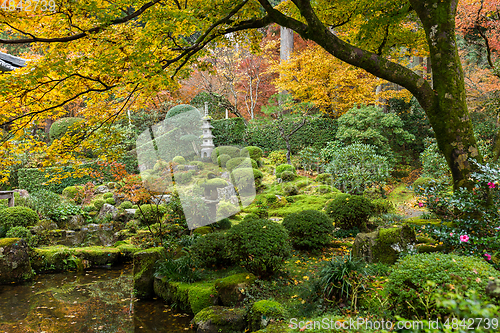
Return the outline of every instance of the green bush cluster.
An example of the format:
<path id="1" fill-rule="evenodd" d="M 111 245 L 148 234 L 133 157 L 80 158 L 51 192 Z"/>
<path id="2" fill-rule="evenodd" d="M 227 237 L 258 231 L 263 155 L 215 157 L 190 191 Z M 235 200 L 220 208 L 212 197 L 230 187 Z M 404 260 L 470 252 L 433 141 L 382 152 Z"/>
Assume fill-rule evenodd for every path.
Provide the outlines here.
<path id="1" fill-rule="evenodd" d="M 113 198 L 111 197 L 113 197 L 113 193 L 109 192 L 103 194 L 103 199 Z"/>
<path id="2" fill-rule="evenodd" d="M 187 163 L 185 158 L 182 156 L 175 156 L 172 160 L 173 162 L 181 165 L 185 165 Z"/>
<path id="3" fill-rule="evenodd" d="M 258 165 L 256 161 L 252 159 L 248 158 L 240 157 L 236 157 L 238 158 L 232 158 L 226 162 L 226 168 L 230 171 L 231 171 L 237 168 L 252 168 L 257 169 Z"/>
<path id="4" fill-rule="evenodd" d="M 84 187 L 82 186 L 68 186 L 70 187 L 66 187 L 62 192 L 62 195 L 67 198 L 74 200 L 75 200 L 76 203 L 81 203 L 82 197 L 81 199 L 81 194 L 83 191 Z"/>
<path id="5" fill-rule="evenodd" d="M 429 186 L 431 183 L 436 181 L 436 179 L 429 177 L 420 177 L 414 181 L 412 185 L 413 189 L 416 190 L 420 188 L 424 188 Z"/>
<path id="6" fill-rule="evenodd" d="M 231 159 L 231 156 L 227 154 L 221 154 L 217 159 L 217 164 L 221 167 L 226 167 L 227 162 Z"/>
<path id="7" fill-rule="evenodd" d="M 395 207 L 392 201 L 391 201 L 387 199 L 373 199 L 375 200 L 371 200 L 371 202 L 373 206 L 373 211 L 374 215 L 379 215 L 383 214 L 392 213 L 395 211 Z"/>
<path id="8" fill-rule="evenodd" d="M 94 199 L 96 200 L 92 200 L 94 201 L 92 202 L 94 206 L 97 210 L 97 211 L 101 211 L 100 210 L 106 202 L 105 200 L 101 199 Z"/>
<path id="9" fill-rule="evenodd" d="M 234 226 L 227 232 L 228 248 L 230 257 L 235 261 L 239 263 L 250 272 L 261 277 L 266 278 L 272 275 L 283 267 L 285 261 L 291 254 L 291 250 L 288 232 L 281 224 L 265 219 L 252 219 L 250 220 L 245 220 Z"/>
<path id="10" fill-rule="evenodd" d="M 296 177 L 296 176 L 293 172 L 289 171 L 284 171 L 280 174 L 280 178 L 284 181 L 286 182 L 293 181 Z"/>
<path id="11" fill-rule="evenodd" d="M 252 159 L 257 161 L 261 159 L 263 155 L 263 151 L 261 148 L 254 146 L 248 146 L 241 149 L 240 154 L 241 157 L 245 157 L 249 156 Z"/>
<path id="12" fill-rule="evenodd" d="M 156 223 L 161 220 L 163 216 L 168 211 L 167 207 L 161 205 L 147 204 L 142 205 L 136 210 L 134 218 L 144 225 L 150 225 Z"/>
<path id="13" fill-rule="evenodd" d="M 374 207 L 370 201 L 362 196 L 345 194 L 341 194 L 328 203 L 325 209 L 326 213 L 335 221 L 335 226 L 339 227 L 342 229 L 347 230 L 355 228 L 362 229 L 366 229 L 366 223 L 373 214 Z"/>
<path id="14" fill-rule="evenodd" d="M 219 146 L 214 149 L 211 154 L 211 158 L 213 163 L 216 164 L 217 162 L 217 158 L 222 155 L 228 155 L 232 158 L 239 158 L 240 156 L 240 149 L 236 147 L 232 146 Z"/>
<path id="15" fill-rule="evenodd" d="M 25 240 L 29 245 L 32 245 L 33 236 L 30 230 L 25 227 L 21 226 L 16 226 L 11 228 L 6 232 L 5 237 L 8 238 L 21 238 Z"/>
<path id="16" fill-rule="evenodd" d="M 239 189 L 242 193 L 249 189 L 254 188 L 254 186 L 259 186 L 261 183 L 263 178 L 263 174 L 260 170 L 256 169 L 244 168 L 239 168 L 230 173 L 233 180 L 233 184 L 238 184 Z"/>
<path id="17" fill-rule="evenodd" d="M 54 122 L 51 126 L 49 132 L 49 136 L 51 140 L 54 140 L 59 139 L 65 135 L 72 126 L 81 122 L 85 120 L 81 118 L 71 117 L 65 117 L 67 118 L 62 118 Z M 70 135 L 74 135 L 74 130 L 72 130 L 71 133 L 67 133 Z"/>
<path id="18" fill-rule="evenodd" d="M 454 254 L 432 253 L 426 253 L 405 257 L 394 266 L 390 274 L 385 290 L 390 298 L 394 312 L 407 318 L 416 317 L 433 317 L 439 312 L 434 301 L 434 294 L 442 288 L 446 290 L 462 288 L 466 290 L 475 290 L 482 295 L 491 277 L 498 277 L 498 272 L 493 267 L 483 260 L 473 257 L 460 256 Z"/>
<path id="19" fill-rule="evenodd" d="M 294 247 L 298 249 L 311 250 L 320 250 L 329 244 L 331 240 L 331 234 L 333 230 L 333 224 L 330 218 L 325 213 L 314 210 L 306 210 L 304 211 L 290 214 L 285 217 L 282 224 L 288 231 Z"/>
<path id="20" fill-rule="evenodd" d="M 16 206 L 14 207 L 10 207 L 0 210 L 0 236 L 5 234 L 10 228 L 18 226 L 24 227 L 36 225 L 39 219 L 38 214 L 30 208 L 21 206 Z"/>
<path id="21" fill-rule="evenodd" d="M 198 262 L 201 267 L 212 268 L 212 267 L 221 268 L 230 266 L 232 262 L 228 254 L 226 233 L 220 232 L 212 232 L 214 233 L 209 233 L 198 238 L 191 247 L 191 253 Z"/>
<path id="22" fill-rule="evenodd" d="M 272 164 L 276 165 L 285 164 L 287 163 L 286 154 L 286 150 L 279 150 L 275 151 L 272 151 L 268 156 L 269 162 Z"/>
<path id="23" fill-rule="evenodd" d="M 333 179 L 332 178 L 332 174 L 326 173 L 321 173 L 320 175 L 319 173 L 315 180 L 324 184 L 331 184 Z"/>
<path id="24" fill-rule="evenodd" d="M 287 171 L 291 172 L 295 174 L 296 172 L 295 168 L 291 165 L 287 164 L 281 164 L 277 166 L 276 167 L 276 173 L 275 171 L 276 178 L 281 178 L 281 174 L 286 171 Z"/>
<path id="25" fill-rule="evenodd" d="M 115 203 L 116 203 L 114 198 L 112 197 L 110 197 L 105 200 L 106 203 L 111 205 L 115 205 Z"/>

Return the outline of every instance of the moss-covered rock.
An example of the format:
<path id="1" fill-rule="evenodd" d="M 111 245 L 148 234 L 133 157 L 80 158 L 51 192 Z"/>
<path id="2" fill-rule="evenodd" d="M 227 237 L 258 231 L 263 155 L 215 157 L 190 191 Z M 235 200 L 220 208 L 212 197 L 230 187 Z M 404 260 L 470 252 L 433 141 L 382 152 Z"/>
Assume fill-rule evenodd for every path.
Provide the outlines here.
<path id="1" fill-rule="evenodd" d="M 217 333 L 221 332 L 228 333 L 244 332 L 246 325 L 246 319 L 245 321 L 246 311 L 244 308 L 231 308 L 219 306 L 211 306 L 200 311 L 194 318 L 192 322 L 197 330 L 197 333 Z"/>
<path id="2" fill-rule="evenodd" d="M 210 226 L 203 226 L 205 227 L 200 227 L 193 230 L 193 233 L 196 234 L 203 235 L 207 234 L 211 232 L 211 230 Z"/>
<path id="3" fill-rule="evenodd" d="M 176 304 L 179 310 L 189 313 L 196 314 L 207 307 L 218 304 L 217 292 L 213 282 L 208 282 L 204 281 L 193 283 L 169 282 L 164 279 L 156 278 L 154 282 L 154 291 L 156 295 L 162 298 L 169 304 Z"/>
<path id="4" fill-rule="evenodd" d="M 259 330 L 265 328 L 269 322 L 284 319 L 286 315 L 286 311 L 284 307 L 278 302 L 267 300 L 261 300 L 253 304 L 248 316 L 249 328 L 251 332 Z"/>
<path id="5" fill-rule="evenodd" d="M 255 282 L 256 276 L 250 273 L 242 273 L 234 275 L 219 279 L 215 281 L 215 289 L 216 289 L 223 306 L 234 306 L 238 305 L 243 301 L 244 297 L 244 292 L 249 286 Z"/>
<path id="6" fill-rule="evenodd" d="M 370 233 L 359 233 L 356 237 L 353 247 L 353 252 L 354 256 L 359 257 L 370 263 L 377 263 L 394 264 L 397 260 L 401 252 L 414 248 L 416 241 L 415 231 L 409 225 L 404 225 L 403 227 L 383 228 Z"/>
<path id="7" fill-rule="evenodd" d="M 94 246 L 92 247 L 75 248 L 75 254 L 78 258 L 89 261 L 92 266 L 101 266 L 113 264 L 119 261 L 121 253 L 119 249 L 111 247 L 106 247 Z"/>
<path id="8" fill-rule="evenodd" d="M 33 271 L 30 263 L 29 252 L 29 248 L 27 244 L 23 239 L 17 238 L 4 238 L 0 240 L 0 284 L 5 284 L 13 282 L 18 282 L 28 280 L 33 277 Z"/>
<path id="9" fill-rule="evenodd" d="M 134 282 L 134 290 L 137 297 L 145 299 L 145 298 L 149 298 L 154 296 L 154 276 L 153 278 L 154 271 L 154 267 L 156 262 L 164 253 L 164 247 L 158 247 L 145 250 L 134 253 L 133 258 L 133 262 L 134 270 L 133 268 Z"/>

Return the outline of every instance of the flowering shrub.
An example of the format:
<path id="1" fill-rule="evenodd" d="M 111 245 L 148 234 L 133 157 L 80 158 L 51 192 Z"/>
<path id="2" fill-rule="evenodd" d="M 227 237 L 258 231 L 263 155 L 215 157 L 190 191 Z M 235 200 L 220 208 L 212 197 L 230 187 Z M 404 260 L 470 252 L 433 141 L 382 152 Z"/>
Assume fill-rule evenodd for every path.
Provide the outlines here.
<path id="1" fill-rule="evenodd" d="M 475 255 L 483 258 L 491 263 L 491 255 L 500 250 L 500 214 L 498 209 L 500 205 L 500 193 L 498 184 L 500 184 L 500 171 L 488 165 L 479 166 L 480 171 L 471 175 L 475 186 L 470 190 L 461 188 L 451 193 L 448 187 L 442 183 L 436 182 L 426 187 L 416 188 L 417 194 L 425 198 L 418 206 L 425 206 L 443 222 L 452 222 L 451 227 L 444 224 L 437 226 L 429 225 L 425 228 L 436 238 L 453 251 L 467 255 Z"/>

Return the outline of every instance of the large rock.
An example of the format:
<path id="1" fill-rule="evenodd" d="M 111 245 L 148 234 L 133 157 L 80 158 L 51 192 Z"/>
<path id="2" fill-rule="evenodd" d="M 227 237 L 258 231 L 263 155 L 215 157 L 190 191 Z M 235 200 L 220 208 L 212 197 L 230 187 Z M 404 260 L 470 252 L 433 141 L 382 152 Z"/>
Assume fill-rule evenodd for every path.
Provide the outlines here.
<path id="1" fill-rule="evenodd" d="M 356 237 L 353 248 L 353 256 L 364 259 L 367 263 L 377 263 L 394 264 L 397 260 L 401 252 L 408 251 L 412 251 L 415 249 L 416 237 L 414 230 L 410 226 L 406 225 L 400 227 L 382 228 L 370 233 L 359 233 Z"/>
<path id="2" fill-rule="evenodd" d="M 197 333 L 208 333 L 231 332 L 244 332 L 246 325 L 246 310 L 243 308 L 233 308 L 218 306 L 211 306 L 202 310 L 196 315 L 192 321 Z"/>
<path id="3" fill-rule="evenodd" d="M 110 215 L 112 219 L 115 219 L 118 214 L 119 210 L 115 206 L 105 203 L 102 207 L 98 215 L 98 219 L 103 219 L 107 216 Z"/>
<path id="4" fill-rule="evenodd" d="M 249 314 L 248 318 L 250 333 L 265 328 L 268 324 L 285 318 L 286 314 L 285 308 L 279 303 L 274 301 L 266 300 L 261 300 L 254 303 Z"/>
<path id="5" fill-rule="evenodd" d="M 250 273 L 243 273 L 239 274 L 233 275 L 220 279 L 216 280 L 215 285 L 215 289 L 216 289 L 223 306 L 233 306 L 240 305 L 244 298 L 245 290 L 257 279 L 254 275 Z"/>
<path id="6" fill-rule="evenodd" d="M 106 185 L 99 185 L 101 186 L 97 186 L 94 190 L 94 193 L 97 194 L 103 194 L 111 191 L 109 189 Z"/>
<path id="7" fill-rule="evenodd" d="M 71 216 L 69 220 L 66 223 L 65 228 L 71 230 L 80 230 L 82 226 L 84 226 L 86 222 L 82 215 L 73 215 L 75 216 Z"/>
<path id="8" fill-rule="evenodd" d="M 493 298 L 500 299 L 500 279 L 496 279 L 494 280 L 489 282 L 485 290 L 487 295 Z"/>
<path id="9" fill-rule="evenodd" d="M 29 252 L 29 248 L 27 244 L 23 239 L 17 238 L 5 238 L 0 240 L 0 284 L 7 284 L 13 282 L 17 282 L 29 280 L 33 277 L 33 272 L 30 261 Z"/>
<path id="10" fill-rule="evenodd" d="M 133 258 L 134 291 L 138 298 L 146 299 L 154 296 L 154 269 L 156 261 L 160 259 L 164 253 L 164 247 L 158 247 L 145 250 L 134 253 Z"/>

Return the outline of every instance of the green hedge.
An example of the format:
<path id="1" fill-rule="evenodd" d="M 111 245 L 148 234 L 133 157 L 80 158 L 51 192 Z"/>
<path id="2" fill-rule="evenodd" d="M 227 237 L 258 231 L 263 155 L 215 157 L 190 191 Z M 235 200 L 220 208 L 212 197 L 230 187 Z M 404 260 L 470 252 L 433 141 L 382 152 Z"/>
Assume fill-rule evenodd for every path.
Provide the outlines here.
<path id="1" fill-rule="evenodd" d="M 75 171 L 87 168 L 90 168 L 95 171 L 103 171 L 103 174 L 106 174 L 105 169 L 94 162 L 77 166 L 51 167 L 43 169 L 33 168 L 18 169 L 18 176 L 19 188 L 24 189 L 31 193 L 44 189 L 56 193 L 61 194 L 64 189 L 70 186 L 80 185 L 92 181 L 103 182 L 114 181 L 110 178 L 102 180 L 93 178 L 88 175 L 81 177 L 68 177 L 64 178 L 59 181 L 51 181 L 51 180 L 65 176 L 79 173 Z"/>
<path id="2" fill-rule="evenodd" d="M 295 154 L 305 147 L 310 146 L 319 149 L 323 148 L 327 142 L 334 140 L 337 130 L 337 122 L 335 119 L 323 118 L 309 120 L 307 123 L 292 136 L 290 141 L 292 154 Z M 249 125 L 245 134 L 245 146 L 256 146 L 260 147 L 266 152 L 283 149 L 286 149 L 285 141 L 280 137 L 278 130 L 274 127 L 272 123 L 266 122 L 254 122 Z"/>
<path id="3" fill-rule="evenodd" d="M 210 123 L 213 125 L 212 133 L 215 137 L 213 141 L 214 141 L 215 146 L 225 146 L 227 145 L 244 146 L 244 134 L 246 130 L 246 127 L 242 118 L 231 118 L 227 119 L 215 120 Z"/>

